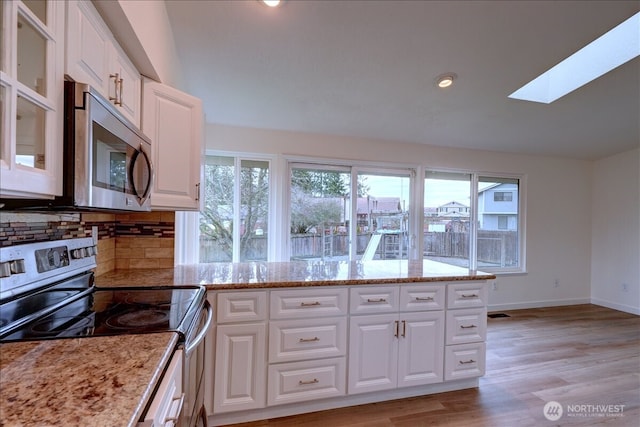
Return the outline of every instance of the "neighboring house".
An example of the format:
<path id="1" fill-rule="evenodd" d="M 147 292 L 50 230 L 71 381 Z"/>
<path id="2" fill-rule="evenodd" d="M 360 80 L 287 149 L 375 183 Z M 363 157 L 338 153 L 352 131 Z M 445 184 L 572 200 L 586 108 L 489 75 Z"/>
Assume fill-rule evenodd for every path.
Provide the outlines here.
<path id="1" fill-rule="evenodd" d="M 455 201 L 448 202 L 450 203 L 442 205 L 437 208 L 437 212 L 438 216 L 445 217 L 464 217 L 468 218 L 470 214 L 470 207 Z"/>
<path id="2" fill-rule="evenodd" d="M 478 206 L 479 229 L 484 230 L 498 230 L 513 231 L 517 230 L 518 222 L 518 188 L 517 184 L 509 183 L 498 183 L 487 187 L 479 191 Z"/>

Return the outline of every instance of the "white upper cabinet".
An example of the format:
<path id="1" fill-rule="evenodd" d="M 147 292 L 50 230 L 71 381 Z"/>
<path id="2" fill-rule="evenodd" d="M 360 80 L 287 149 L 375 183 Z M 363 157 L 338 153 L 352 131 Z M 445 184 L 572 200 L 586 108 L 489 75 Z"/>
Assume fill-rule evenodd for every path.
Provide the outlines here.
<path id="1" fill-rule="evenodd" d="M 103 96 L 111 101 L 126 118 L 139 127 L 140 121 L 141 77 L 137 70 L 119 45 L 91 2 L 73 0 L 67 2 L 66 65 L 66 74 L 76 81 L 89 84 L 98 90 Z"/>
<path id="2" fill-rule="evenodd" d="M 0 128 L 0 197 L 52 198 L 62 194 L 62 149 L 63 117 L 64 25 L 64 3 L 57 1 L 26 2 L 18 1 L 1 1 L 0 14 L 2 20 L 0 74 L 1 123 Z"/>
<path id="3" fill-rule="evenodd" d="M 203 151 L 203 126 L 204 120 L 201 100 L 165 85 L 145 78 L 143 82 L 143 100 L 142 131 L 152 140 L 152 156 L 155 173 L 151 198 L 152 210 L 200 210 L 201 163 Z"/>

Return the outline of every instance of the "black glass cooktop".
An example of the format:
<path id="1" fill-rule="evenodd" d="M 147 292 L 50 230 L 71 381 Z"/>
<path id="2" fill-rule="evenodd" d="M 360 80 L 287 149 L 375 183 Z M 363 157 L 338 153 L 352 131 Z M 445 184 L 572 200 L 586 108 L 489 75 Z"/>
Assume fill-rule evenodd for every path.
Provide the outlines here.
<path id="1" fill-rule="evenodd" d="M 67 285 L 44 290 L 36 294 L 3 304 L 0 314 L 0 338 L 2 342 L 72 337 L 175 331 L 184 334 L 205 300 L 205 289 L 196 286 L 174 287 L 96 288 L 74 288 Z"/>

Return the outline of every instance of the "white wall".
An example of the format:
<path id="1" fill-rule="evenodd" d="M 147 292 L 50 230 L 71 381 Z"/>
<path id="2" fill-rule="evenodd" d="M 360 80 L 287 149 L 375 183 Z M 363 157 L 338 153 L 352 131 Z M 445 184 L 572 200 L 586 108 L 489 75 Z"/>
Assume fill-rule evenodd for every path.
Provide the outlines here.
<path id="1" fill-rule="evenodd" d="M 633 313 L 640 314 L 640 148 L 594 162 L 593 173 L 592 225 L 591 285 L 592 301 L 597 304 Z M 627 290 L 623 290 L 623 284 L 627 284 Z"/>
<path id="2" fill-rule="evenodd" d="M 471 150 L 454 149 L 390 141 L 369 140 L 312 134 L 232 127 L 208 124 L 206 131 L 206 148 L 218 150 L 362 160 L 378 162 L 420 163 L 428 167 L 458 169 L 487 172 L 520 173 L 526 175 L 527 197 L 526 217 L 527 253 L 527 274 L 499 276 L 497 291 L 490 291 L 490 308 L 494 310 L 585 303 L 590 302 L 591 246 L 591 162 L 569 159 L 529 156 Z M 559 286 L 554 286 L 557 279 Z"/>

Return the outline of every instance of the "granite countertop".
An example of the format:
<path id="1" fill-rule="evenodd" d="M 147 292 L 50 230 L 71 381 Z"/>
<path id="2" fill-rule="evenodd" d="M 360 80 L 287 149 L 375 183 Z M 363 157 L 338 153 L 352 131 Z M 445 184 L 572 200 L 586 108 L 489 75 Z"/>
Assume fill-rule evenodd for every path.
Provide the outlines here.
<path id="1" fill-rule="evenodd" d="M 495 279 L 495 275 L 429 260 L 418 261 L 396 260 L 376 260 L 372 261 L 308 261 L 274 262 L 218 263 L 183 265 L 168 269 L 138 270 L 115 270 L 96 277 L 96 286 L 147 286 L 162 285 L 166 286 L 201 285 L 212 290 L 314 286 L 408 283 L 425 282 L 440 282 Z"/>
<path id="2" fill-rule="evenodd" d="M 0 344 L 0 425 L 9 427 L 32 426 L 44 427 L 53 426 L 107 426 L 114 427 L 135 426 L 162 375 L 163 370 L 170 358 L 178 341 L 178 334 L 171 332 L 162 333 L 95 337 L 7 343 Z"/>

